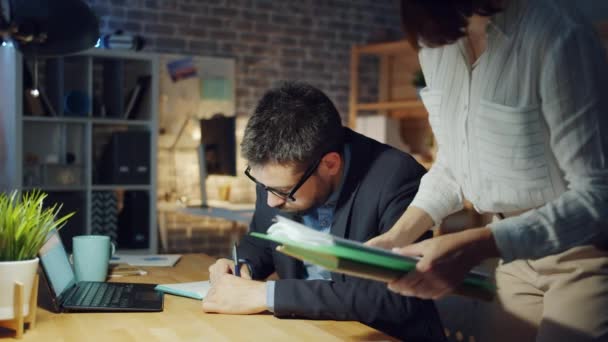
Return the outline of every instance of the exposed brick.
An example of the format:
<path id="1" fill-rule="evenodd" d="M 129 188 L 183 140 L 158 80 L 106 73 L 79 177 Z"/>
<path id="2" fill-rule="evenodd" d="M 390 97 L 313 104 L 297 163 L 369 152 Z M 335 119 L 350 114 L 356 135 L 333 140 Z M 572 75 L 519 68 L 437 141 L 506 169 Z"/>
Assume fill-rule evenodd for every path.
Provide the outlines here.
<path id="1" fill-rule="evenodd" d="M 186 4 L 180 3 L 178 8 L 179 12 L 186 13 L 202 15 L 208 15 L 210 10 L 209 5 L 205 4 L 204 5 L 194 4 Z"/>
<path id="2" fill-rule="evenodd" d="M 146 0 L 145 3 L 145 7 L 153 9 L 168 10 L 175 10 L 177 7 L 177 0 Z"/>
<path id="3" fill-rule="evenodd" d="M 232 8 L 220 7 L 216 7 L 218 8 L 212 8 L 211 11 L 211 15 L 217 17 L 234 17 L 236 16 L 238 12 L 236 9 Z"/>
<path id="4" fill-rule="evenodd" d="M 280 66 L 285 69 L 295 69 L 299 67 L 299 63 L 297 59 L 284 59 L 280 61 Z"/>
<path id="5" fill-rule="evenodd" d="M 192 17 L 191 15 L 178 14 L 172 13 L 167 13 L 169 12 L 161 14 L 161 21 L 166 24 L 190 25 Z"/>
<path id="6" fill-rule="evenodd" d="M 297 44 L 297 40 L 291 37 L 287 36 L 276 36 L 272 38 L 271 37 L 270 44 L 276 46 L 280 45 L 288 47 L 294 46 Z"/>
<path id="7" fill-rule="evenodd" d="M 271 22 L 274 24 L 285 25 L 291 24 L 295 22 L 295 17 L 282 15 L 273 14 L 271 18 Z"/>
<path id="8" fill-rule="evenodd" d="M 145 26 L 145 30 L 146 34 L 156 34 L 167 35 L 171 35 L 175 32 L 175 28 L 173 25 L 155 24 L 146 24 Z"/>
<path id="9" fill-rule="evenodd" d="M 229 22 L 230 27 L 236 32 L 251 31 L 253 28 L 253 22 L 249 21 L 241 20 L 237 20 Z"/>
<path id="10" fill-rule="evenodd" d="M 197 26 L 200 28 L 205 28 L 222 27 L 223 23 L 224 22 L 220 19 L 207 16 L 200 16 L 196 15 L 192 17 L 191 26 L 195 27 Z"/>
<path id="11" fill-rule="evenodd" d="M 209 38 L 216 40 L 228 40 L 232 41 L 236 40 L 237 34 L 234 32 L 222 30 L 216 30 L 218 29 L 214 30 L 209 30 L 208 35 L 209 33 Z"/>
<path id="12" fill-rule="evenodd" d="M 258 23 L 256 22 L 254 26 L 254 31 L 256 32 L 268 34 L 272 34 L 274 33 L 281 32 L 281 28 L 279 26 L 271 24 L 262 23 Z"/>
<path id="13" fill-rule="evenodd" d="M 180 35 L 191 37 L 196 37 L 194 38 L 199 39 L 207 37 L 207 31 L 205 27 L 203 26 L 196 26 L 192 25 L 188 26 L 179 26 L 178 24 L 177 28 Z"/>
<path id="14" fill-rule="evenodd" d="M 145 11 L 136 9 L 132 9 L 127 11 L 127 18 L 130 20 L 144 22 L 154 22 L 158 21 L 159 16 L 156 12 L 150 11 Z"/>
<path id="15" fill-rule="evenodd" d="M 141 30 L 142 25 L 140 23 L 132 21 L 109 20 L 108 20 L 107 25 L 108 29 L 112 31 L 117 30 L 123 30 L 130 33 L 140 32 Z"/>
<path id="16" fill-rule="evenodd" d="M 270 15 L 266 13 L 261 13 L 256 11 L 250 10 L 242 10 L 240 13 L 241 17 L 246 20 L 259 23 L 269 22 Z"/>
<path id="17" fill-rule="evenodd" d="M 218 47 L 217 42 L 213 41 L 195 41 L 193 40 L 189 42 L 189 47 L 192 51 L 193 52 L 199 54 L 203 54 L 205 53 L 213 55 L 217 49 Z"/>
<path id="18" fill-rule="evenodd" d="M 299 48 L 282 48 L 281 51 L 283 57 L 296 58 L 301 58 L 306 55 L 306 50 Z"/>
<path id="19" fill-rule="evenodd" d="M 262 43 L 266 43 L 269 41 L 269 37 L 266 35 L 251 33 L 245 32 L 247 33 L 241 33 L 240 37 L 242 45 L 251 44 Z"/>
<path id="20" fill-rule="evenodd" d="M 255 8 L 259 10 L 272 10 L 277 5 L 271 0 L 257 0 L 255 4 Z"/>
<path id="21" fill-rule="evenodd" d="M 311 32 L 310 28 L 304 27 L 297 27 L 287 26 L 282 32 L 285 34 L 295 38 L 307 38 L 311 36 Z"/>
<path id="22" fill-rule="evenodd" d="M 173 38 L 162 37 L 158 37 L 154 39 L 153 40 L 157 47 L 160 47 L 172 50 L 177 49 L 185 49 L 186 45 L 185 41 L 179 39 Z"/>

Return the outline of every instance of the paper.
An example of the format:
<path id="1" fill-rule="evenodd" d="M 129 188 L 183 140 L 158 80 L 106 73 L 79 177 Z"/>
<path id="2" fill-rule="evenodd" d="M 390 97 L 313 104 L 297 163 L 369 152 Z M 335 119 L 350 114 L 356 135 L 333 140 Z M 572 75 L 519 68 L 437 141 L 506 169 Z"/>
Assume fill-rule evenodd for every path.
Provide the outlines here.
<path id="1" fill-rule="evenodd" d="M 201 78 L 201 97 L 200 95 L 201 100 L 211 100 L 232 101 L 232 84 L 229 79 L 216 77 L 217 78 Z"/>
<path id="2" fill-rule="evenodd" d="M 110 261 L 110 264 L 115 264 L 124 263 L 133 266 L 140 266 L 163 267 L 173 267 L 182 256 L 178 254 L 159 254 L 157 255 L 113 255 Z"/>
<path id="3" fill-rule="evenodd" d="M 171 61 L 167 64 L 167 70 L 173 82 L 179 81 L 179 80 L 197 76 L 197 70 L 194 64 L 192 57 L 188 57 L 180 59 Z"/>
<path id="4" fill-rule="evenodd" d="M 163 292 L 175 295 L 196 299 L 201 300 L 205 297 L 211 286 L 209 281 L 200 281 L 198 282 L 177 283 L 173 284 L 160 284 L 155 287 L 155 289 Z"/>
<path id="5" fill-rule="evenodd" d="M 304 225 L 280 216 L 276 217 L 277 222 L 270 226 L 266 233 L 269 235 L 278 238 L 284 238 L 296 242 L 302 242 L 317 246 L 322 246 L 333 245 L 333 240 L 332 236 L 313 229 Z"/>

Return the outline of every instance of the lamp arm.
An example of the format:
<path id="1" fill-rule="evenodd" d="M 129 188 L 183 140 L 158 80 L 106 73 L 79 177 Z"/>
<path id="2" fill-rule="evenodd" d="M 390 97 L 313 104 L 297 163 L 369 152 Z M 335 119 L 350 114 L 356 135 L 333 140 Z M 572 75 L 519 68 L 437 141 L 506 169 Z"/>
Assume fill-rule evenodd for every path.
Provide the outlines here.
<path id="1" fill-rule="evenodd" d="M 192 121 L 192 119 L 196 118 L 190 115 L 187 115 L 180 128 L 173 143 L 170 147 L 169 149 L 171 150 L 175 150 L 176 147 L 186 128 L 191 119 Z"/>

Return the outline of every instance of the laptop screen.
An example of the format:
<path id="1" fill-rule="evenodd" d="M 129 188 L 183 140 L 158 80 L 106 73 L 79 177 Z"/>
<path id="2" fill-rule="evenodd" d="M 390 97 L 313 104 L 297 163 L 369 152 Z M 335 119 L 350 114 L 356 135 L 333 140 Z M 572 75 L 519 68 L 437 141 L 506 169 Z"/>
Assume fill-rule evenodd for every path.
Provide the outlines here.
<path id="1" fill-rule="evenodd" d="M 75 282 L 75 276 L 64 247 L 56 230 L 53 230 L 49 235 L 46 242 L 40 250 L 39 255 L 41 263 L 50 284 L 56 296 L 59 297 L 65 290 L 70 288 Z"/>

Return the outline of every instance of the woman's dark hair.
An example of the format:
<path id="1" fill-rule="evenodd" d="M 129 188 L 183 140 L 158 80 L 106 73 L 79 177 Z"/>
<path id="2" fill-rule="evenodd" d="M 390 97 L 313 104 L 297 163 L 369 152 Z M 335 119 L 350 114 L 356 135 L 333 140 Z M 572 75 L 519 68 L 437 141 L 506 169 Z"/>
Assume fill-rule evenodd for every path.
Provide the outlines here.
<path id="1" fill-rule="evenodd" d="M 263 95 L 247 124 L 241 146 L 241 152 L 250 165 L 263 165 L 269 162 L 274 162 L 282 164 L 294 164 L 298 170 L 306 168 L 316 160 L 331 151 L 341 152 L 342 148 L 344 131 L 339 113 L 329 98 L 320 90 L 308 84 L 300 82 L 286 82 L 278 87 L 270 90 Z"/>
<path id="2" fill-rule="evenodd" d="M 468 18 L 475 14 L 482 16 L 490 16 L 499 12 L 503 9 L 497 6 L 497 0 L 401 0 L 401 18 L 403 29 L 409 42 L 415 47 L 420 47 L 420 44 L 430 47 L 437 47 L 452 43 L 466 35 L 466 29 L 468 22 Z"/>

